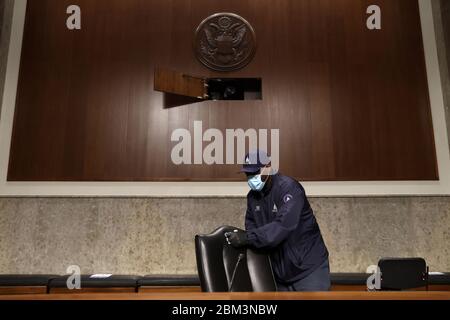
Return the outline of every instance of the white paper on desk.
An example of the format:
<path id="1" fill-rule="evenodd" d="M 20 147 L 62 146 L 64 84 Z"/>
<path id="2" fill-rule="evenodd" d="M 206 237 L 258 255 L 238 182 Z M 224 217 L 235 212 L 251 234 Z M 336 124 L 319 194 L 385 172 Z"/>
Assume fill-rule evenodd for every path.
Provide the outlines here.
<path id="1" fill-rule="evenodd" d="M 90 278 L 93 279 L 104 279 L 108 278 L 112 276 L 112 274 L 93 274 L 95 275 L 91 275 Z"/>

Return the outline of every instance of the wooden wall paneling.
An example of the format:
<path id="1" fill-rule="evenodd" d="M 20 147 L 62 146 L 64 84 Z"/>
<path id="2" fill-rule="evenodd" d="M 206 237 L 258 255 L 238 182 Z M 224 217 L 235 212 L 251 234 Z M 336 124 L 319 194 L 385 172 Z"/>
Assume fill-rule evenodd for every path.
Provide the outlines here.
<path id="1" fill-rule="evenodd" d="M 82 9 L 82 31 L 69 31 L 65 26 L 65 8 L 73 2 L 66 0 L 28 1 L 8 181 L 191 181 L 242 180 L 236 173 L 238 166 L 176 166 L 171 161 L 171 133 L 178 128 L 192 129 L 195 120 L 203 121 L 204 129 L 280 129 L 281 171 L 302 180 L 434 180 L 438 178 L 418 5 L 416 1 L 404 0 L 393 1 L 377 0 L 383 11 L 383 30 L 370 31 L 365 27 L 366 7 L 374 2 L 366 0 L 306 1 L 284 0 L 275 2 L 267 0 L 231 1 L 207 0 L 184 1 L 134 0 L 77 0 Z M 258 47 L 254 60 L 243 70 L 223 73 L 208 70 L 195 58 L 192 45 L 194 31 L 203 18 L 218 12 L 233 12 L 241 15 L 252 24 L 256 32 Z M 167 107 L 162 93 L 154 91 L 153 69 L 158 66 L 205 77 L 261 77 L 263 82 L 263 101 L 212 101 Z"/>

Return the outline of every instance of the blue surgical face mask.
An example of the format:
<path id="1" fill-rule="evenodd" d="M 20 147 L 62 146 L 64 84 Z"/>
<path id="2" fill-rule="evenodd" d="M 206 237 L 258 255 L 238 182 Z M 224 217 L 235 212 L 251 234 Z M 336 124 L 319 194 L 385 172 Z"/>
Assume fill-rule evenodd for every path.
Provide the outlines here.
<path id="1" fill-rule="evenodd" d="M 264 188 L 266 181 L 262 181 L 261 176 L 259 173 L 258 175 L 250 176 L 248 179 L 248 184 L 252 191 L 260 191 Z"/>

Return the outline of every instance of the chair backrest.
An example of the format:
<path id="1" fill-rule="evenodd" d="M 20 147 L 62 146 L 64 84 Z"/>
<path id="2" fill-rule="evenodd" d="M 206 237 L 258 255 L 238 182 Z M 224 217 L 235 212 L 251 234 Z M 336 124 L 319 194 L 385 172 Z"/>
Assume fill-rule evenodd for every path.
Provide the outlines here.
<path id="1" fill-rule="evenodd" d="M 404 290 L 428 286 L 428 274 L 426 262 L 423 258 L 384 258 L 379 261 L 378 265 L 381 273 L 381 290 Z"/>
<path id="2" fill-rule="evenodd" d="M 247 265 L 249 273 L 251 283 L 253 288 L 253 292 L 273 292 L 277 291 L 277 287 L 272 268 L 270 257 L 266 254 L 249 249 L 247 249 Z"/>
<path id="3" fill-rule="evenodd" d="M 207 235 L 196 235 L 195 241 L 197 265 L 202 291 L 207 292 L 247 292 L 276 291 L 276 284 L 273 275 L 269 257 L 265 254 L 256 252 L 250 249 L 236 249 L 226 243 L 224 234 L 239 228 L 224 226 L 219 228 L 212 233 Z"/>

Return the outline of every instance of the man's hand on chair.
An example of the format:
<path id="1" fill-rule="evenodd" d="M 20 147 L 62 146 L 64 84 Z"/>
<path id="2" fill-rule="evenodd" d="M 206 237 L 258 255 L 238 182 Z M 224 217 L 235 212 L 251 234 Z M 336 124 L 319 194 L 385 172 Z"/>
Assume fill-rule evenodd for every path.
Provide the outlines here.
<path id="1" fill-rule="evenodd" d="M 232 232 L 226 232 L 225 235 L 228 244 L 232 245 L 233 247 L 238 248 L 243 247 L 248 245 L 247 235 L 245 231 L 239 230 L 235 230 Z"/>

